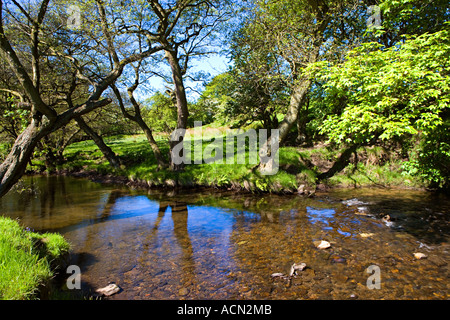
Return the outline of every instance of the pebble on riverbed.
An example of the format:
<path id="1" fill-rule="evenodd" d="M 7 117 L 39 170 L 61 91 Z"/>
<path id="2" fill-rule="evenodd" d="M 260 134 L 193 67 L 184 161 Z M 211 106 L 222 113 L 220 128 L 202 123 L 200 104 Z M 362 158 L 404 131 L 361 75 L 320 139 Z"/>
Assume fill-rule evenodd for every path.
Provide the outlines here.
<path id="1" fill-rule="evenodd" d="M 415 254 L 414 252 L 414 257 L 419 260 L 422 259 L 426 259 L 428 256 L 426 254 L 418 252 L 416 252 Z"/>
<path id="2" fill-rule="evenodd" d="M 96 292 L 97 293 L 101 295 L 107 296 L 107 297 L 119 292 L 121 289 L 117 284 L 113 283 L 112 283 L 107 286 L 103 288 L 97 289 Z"/>
<path id="3" fill-rule="evenodd" d="M 189 294 L 189 290 L 186 288 L 181 288 L 178 292 L 180 296 L 185 296 Z"/>
<path id="4" fill-rule="evenodd" d="M 371 237 L 375 234 L 373 233 L 361 233 L 359 234 L 362 238 L 366 238 Z"/>
<path id="5" fill-rule="evenodd" d="M 318 241 L 314 242 L 314 243 L 318 249 L 326 249 L 331 247 L 331 244 L 327 241 L 323 240 L 319 242 Z"/>
<path id="6" fill-rule="evenodd" d="M 271 277 L 274 278 L 282 278 L 287 277 L 282 273 L 277 273 L 279 272 L 271 274 Z"/>
<path id="7" fill-rule="evenodd" d="M 298 274 L 299 271 L 303 271 L 306 267 L 306 264 L 304 263 L 298 263 L 300 264 L 295 263 L 291 265 L 289 275 L 286 275 L 282 273 L 275 273 L 271 274 L 271 277 L 274 278 L 278 278 L 289 279 L 293 276 Z"/>
<path id="8" fill-rule="evenodd" d="M 306 268 L 306 264 L 304 263 L 297 264 L 295 263 L 291 266 L 290 270 L 289 277 L 294 276 L 292 275 L 297 274 L 298 271 L 302 271 Z"/>

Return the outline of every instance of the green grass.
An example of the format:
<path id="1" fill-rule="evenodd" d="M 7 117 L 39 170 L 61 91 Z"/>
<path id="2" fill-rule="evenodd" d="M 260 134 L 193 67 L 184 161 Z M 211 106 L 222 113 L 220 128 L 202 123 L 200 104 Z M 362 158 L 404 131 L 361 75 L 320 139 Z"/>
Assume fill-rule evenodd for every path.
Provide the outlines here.
<path id="1" fill-rule="evenodd" d="M 138 135 L 136 136 L 125 136 L 109 138 L 106 142 L 121 159 L 125 166 L 120 170 L 112 169 L 101 153 L 92 141 L 85 141 L 71 145 L 65 150 L 65 155 L 68 161 L 59 169 L 95 171 L 104 174 L 114 174 L 123 175 L 133 180 L 145 181 L 150 185 L 170 185 L 175 182 L 179 185 L 192 186 L 235 187 L 253 191 L 291 191 L 296 190 L 300 182 L 298 175 L 305 176 L 299 172 L 295 174 L 288 173 L 281 169 L 276 175 L 270 176 L 261 175 L 255 168 L 255 164 L 249 163 L 248 156 L 248 143 L 245 154 L 246 164 L 238 164 L 236 153 L 234 159 L 234 164 L 220 164 L 216 163 L 202 164 L 186 164 L 184 172 L 176 173 L 169 170 L 158 170 L 154 156 L 144 136 Z M 294 158 L 298 160 L 297 150 L 293 148 L 281 148 L 280 153 L 280 165 L 294 162 Z M 206 130 L 202 147 L 202 153 L 210 143 L 210 139 L 224 133 L 224 130 L 213 128 L 213 131 Z M 158 143 L 163 154 L 168 154 L 169 149 L 167 139 L 159 139 Z M 193 160 L 198 156 L 194 152 L 194 141 L 187 138 L 185 142 L 186 146 L 191 142 L 191 156 Z M 224 140 L 224 154 L 226 149 Z M 312 171 L 308 175 L 314 175 Z"/>
<path id="2" fill-rule="evenodd" d="M 316 188 L 316 176 L 325 170 L 324 164 L 335 162 L 341 151 L 328 148 L 324 145 L 311 148 L 303 149 L 292 147 L 280 147 L 279 162 L 280 167 L 278 173 L 272 176 L 261 175 L 255 168 L 255 164 L 248 163 L 248 142 L 246 146 L 245 156 L 247 160 L 245 164 L 237 164 L 235 151 L 235 164 L 220 164 L 216 163 L 202 164 L 186 164 L 184 172 L 176 173 L 169 170 L 157 170 L 156 162 L 150 147 L 144 135 L 110 137 L 105 141 L 121 159 L 124 165 L 118 171 L 112 168 L 92 141 L 86 141 L 73 144 L 66 149 L 65 154 L 67 162 L 59 168 L 71 171 L 93 171 L 103 174 L 111 174 L 125 176 L 132 180 L 146 183 L 150 186 L 178 185 L 191 186 L 231 187 L 244 189 L 249 191 L 292 192 L 297 190 L 301 184 L 311 189 Z M 401 164 L 398 159 L 392 159 L 388 161 L 381 161 L 386 155 L 380 147 L 361 148 L 358 152 L 361 161 L 355 165 L 351 165 L 343 171 L 324 182 L 330 186 L 350 187 L 375 186 L 395 186 L 420 187 L 420 183 L 412 177 L 402 175 Z M 202 153 L 214 138 L 223 137 L 225 133 L 225 127 L 206 126 L 202 128 L 204 134 L 202 148 Z M 158 136 L 157 141 L 163 155 L 167 155 L 169 150 L 167 137 Z M 187 133 L 185 141 L 185 147 L 191 142 L 191 158 L 195 160 L 197 156 L 194 152 L 194 142 Z M 224 138 L 223 149 L 225 155 L 226 145 Z"/>
<path id="3" fill-rule="evenodd" d="M 358 163 L 355 170 L 355 165 L 351 164 L 339 174 L 329 179 L 327 182 L 330 186 L 351 187 L 358 187 L 371 186 L 387 188 L 404 188 L 402 187 L 411 188 L 422 188 L 424 187 L 423 183 L 418 180 L 418 178 L 403 173 L 401 169 L 401 161 L 393 161 L 382 165 L 365 165 L 362 163 Z"/>
<path id="4" fill-rule="evenodd" d="M 23 229 L 17 221 L 4 217 L 0 217 L 0 299 L 5 300 L 18 300 L 31 299 L 35 298 L 39 286 L 46 283 L 53 275 L 53 271 L 56 267 L 59 261 L 68 252 L 70 247 L 66 240 L 60 234 L 48 233 L 40 234 Z"/>
<path id="5" fill-rule="evenodd" d="M 330 186 L 353 187 L 358 187 L 371 186 L 387 188 L 421 188 L 425 187 L 424 183 L 418 178 L 407 173 L 402 170 L 402 159 L 397 155 L 388 153 L 379 146 L 371 146 L 358 149 L 358 162 L 349 164 L 343 171 L 329 179 L 327 182 Z"/>

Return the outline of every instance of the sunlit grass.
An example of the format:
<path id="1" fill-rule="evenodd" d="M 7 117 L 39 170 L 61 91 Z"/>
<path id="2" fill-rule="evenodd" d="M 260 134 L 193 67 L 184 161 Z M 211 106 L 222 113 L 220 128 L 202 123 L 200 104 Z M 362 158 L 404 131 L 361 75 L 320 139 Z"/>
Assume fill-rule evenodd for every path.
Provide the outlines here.
<path id="1" fill-rule="evenodd" d="M 183 172 L 173 172 L 167 169 L 159 170 L 153 153 L 144 135 L 120 136 L 110 137 L 104 140 L 120 158 L 123 164 L 122 169 L 113 169 L 92 141 L 85 141 L 73 144 L 66 149 L 65 154 L 67 162 L 60 168 L 70 170 L 78 170 L 95 171 L 102 174 L 113 174 L 125 176 L 132 180 L 137 180 L 146 183 L 150 186 L 162 186 L 166 185 L 228 187 L 239 188 L 251 191 L 295 192 L 302 185 L 314 189 L 317 182 L 317 175 L 324 170 L 324 162 L 332 163 L 337 160 L 341 150 L 330 149 L 323 145 L 312 148 L 283 147 L 279 148 L 279 171 L 274 175 L 262 175 L 257 169 L 256 162 L 251 160 L 249 143 L 247 142 L 241 159 L 245 159 L 245 163 L 238 163 L 238 151 L 235 143 L 234 150 L 234 158 L 228 162 L 226 156 L 227 152 L 226 139 L 227 127 L 206 126 L 201 128 L 203 134 L 202 139 L 193 135 L 195 129 L 188 130 L 184 142 L 185 148 L 192 150 L 187 156 L 187 163 Z M 351 164 L 344 170 L 324 182 L 330 186 L 354 187 L 369 186 L 405 186 L 418 187 L 419 183 L 412 177 L 405 177 L 401 172 L 400 163 L 393 161 L 378 163 L 383 156 L 382 148 L 372 148 L 362 148 L 359 152 L 365 159 L 365 163 Z M 210 163 L 195 163 L 195 160 L 216 156 L 213 146 L 222 147 L 224 160 Z M 158 136 L 157 141 L 163 155 L 167 156 L 169 152 L 169 146 L 167 136 Z"/>
<path id="2" fill-rule="evenodd" d="M 17 221 L 4 217 L 0 217 L 0 299 L 7 300 L 21 300 L 33 298 L 39 286 L 49 280 L 53 275 L 52 269 L 53 263 L 59 259 L 69 251 L 69 244 L 61 235 L 52 233 L 39 234 L 22 228 Z"/>

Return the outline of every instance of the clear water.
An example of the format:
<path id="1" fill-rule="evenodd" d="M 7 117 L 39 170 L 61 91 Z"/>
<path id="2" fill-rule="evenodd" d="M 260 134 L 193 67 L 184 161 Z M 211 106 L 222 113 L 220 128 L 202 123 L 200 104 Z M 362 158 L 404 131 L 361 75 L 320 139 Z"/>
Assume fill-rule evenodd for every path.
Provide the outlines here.
<path id="1" fill-rule="evenodd" d="M 87 180 L 64 177 L 27 177 L 22 180 L 15 189 L 0 200 L 0 214 L 19 219 L 22 224 L 35 230 L 61 232 L 73 246 L 70 263 L 81 267 L 82 290 L 88 293 L 115 281 L 123 290 L 109 299 L 422 299 L 449 299 L 449 263 L 450 199 L 442 195 L 434 195 L 426 192 L 371 189 L 339 190 L 309 198 L 297 196 L 257 195 L 198 190 L 174 192 L 135 190 L 124 187 L 94 183 Z M 288 274 L 291 264 L 304 262 L 308 267 L 290 280 L 270 277 L 274 273 Z M 368 289 L 367 282 L 372 273 L 367 272 L 368 266 L 377 265 L 380 271 L 380 289 Z M 329 249 L 320 250 L 315 247 L 322 239 L 332 244 Z M 428 255 L 427 259 L 418 260 L 413 256 L 416 251 Z M 381 218 L 387 215 L 391 216 L 391 222 L 384 222 Z"/>

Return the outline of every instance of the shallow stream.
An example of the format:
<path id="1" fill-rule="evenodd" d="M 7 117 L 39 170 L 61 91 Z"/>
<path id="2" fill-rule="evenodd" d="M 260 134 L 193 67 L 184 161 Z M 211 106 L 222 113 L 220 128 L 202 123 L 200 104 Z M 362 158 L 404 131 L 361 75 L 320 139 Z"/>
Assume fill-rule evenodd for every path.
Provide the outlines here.
<path id="1" fill-rule="evenodd" d="M 420 191 L 405 191 L 374 189 L 336 190 L 307 198 L 296 195 L 256 195 L 231 192 L 198 190 L 174 192 L 135 190 L 125 187 L 95 183 L 82 179 L 50 176 L 46 177 L 26 177 L 8 194 L 0 200 L 0 214 L 19 219 L 22 225 L 38 231 L 49 231 L 62 233 L 72 245 L 71 263 L 81 268 L 82 290 L 89 293 L 114 281 L 122 290 L 108 299 L 448 299 L 450 290 L 449 269 L 450 199 L 444 196 Z M 274 273 L 289 274 L 292 263 L 306 263 L 307 268 L 290 278 L 272 277 Z M 323 239 L 332 245 L 326 249 L 318 249 L 317 245 Z M 413 256 L 418 252 L 425 254 L 427 259 L 418 259 Z M 383 218 L 390 215 L 390 222 Z"/>

